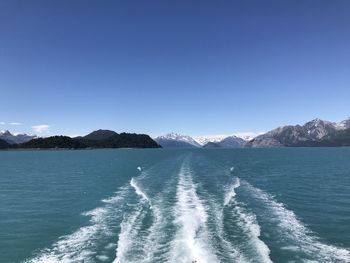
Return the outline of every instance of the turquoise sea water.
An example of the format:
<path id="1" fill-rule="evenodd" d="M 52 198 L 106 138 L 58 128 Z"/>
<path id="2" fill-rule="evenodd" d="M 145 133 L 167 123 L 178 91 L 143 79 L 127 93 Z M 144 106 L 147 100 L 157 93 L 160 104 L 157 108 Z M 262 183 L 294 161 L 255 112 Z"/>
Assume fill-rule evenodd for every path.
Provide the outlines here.
<path id="1" fill-rule="evenodd" d="M 285 149 L 256 149 L 132 150 L 38 151 L 0 151 L 0 262 L 113 262 L 117 263 L 138 262 L 260 262 L 350 262 L 350 148 L 289 148 Z"/>

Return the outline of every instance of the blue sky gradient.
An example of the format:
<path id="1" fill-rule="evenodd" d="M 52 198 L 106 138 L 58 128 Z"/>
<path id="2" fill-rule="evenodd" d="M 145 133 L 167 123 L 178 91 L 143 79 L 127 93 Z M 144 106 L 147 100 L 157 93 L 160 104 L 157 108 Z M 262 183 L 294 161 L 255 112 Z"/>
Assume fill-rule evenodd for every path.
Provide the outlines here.
<path id="1" fill-rule="evenodd" d="M 31 127 L 35 125 L 47 125 L 51 127 L 42 134 L 85 134 L 100 127 L 117 131 L 140 132 L 155 135 L 173 131 L 191 135 L 212 134 L 228 134 L 247 131 L 266 131 L 282 125 L 302 123 L 317 117 L 337 122 L 350 116 L 350 1 L 157 1 L 34 1 L 1 0 L 0 5 L 0 130 L 9 129 L 15 132 L 34 132 Z M 15 121 L 22 125 L 9 125 Z"/>

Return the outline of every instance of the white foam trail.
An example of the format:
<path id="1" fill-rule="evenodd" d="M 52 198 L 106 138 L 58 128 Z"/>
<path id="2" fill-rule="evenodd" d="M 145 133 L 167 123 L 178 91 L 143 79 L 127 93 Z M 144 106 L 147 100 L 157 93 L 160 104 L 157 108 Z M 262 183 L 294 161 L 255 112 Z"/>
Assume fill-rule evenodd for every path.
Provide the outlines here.
<path id="1" fill-rule="evenodd" d="M 142 170 L 143 169 L 139 166 L 138 165 L 137 170 L 141 172 Z"/>
<path id="2" fill-rule="evenodd" d="M 270 252 L 270 251 L 268 247 L 260 238 L 261 231 L 260 228 L 259 224 L 257 223 L 256 216 L 252 214 L 247 212 L 242 208 L 239 206 L 237 202 L 235 202 L 234 210 L 237 215 L 239 216 L 240 220 L 240 226 L 244 229 L 250 240 L 249 241 L 253 247 L 259 258 L 259 262 L 266 263 L 272 263 L 272 261 L 269 256 Z"/>
<path id="3" fill-rule="evenodd" d="M 145 263 L 164 262 L 168 262 L 168 255 L 170 242 L 169 241 L 169 236 L 167 233 L 167 229 L 169 225 L 173 220 L 171 217 L 172 215 L 172 206 L 168 204 L 169 198 L 173 198 L 172 190 L 176 184 L 176 178 L 172 177 L 169 181 L 165 182 L 166 186 L 162 192 L 158 193 L 158 195 L 152 199 L 152 224 L 148 230 L 143 240 L 142 249 L 143 254 L 142 259 L 138 259 L 137 263 Z"/>
<path id="4" fill-rule="evenodd" d="M 41 252 L 37 257 L 30 259 L 24 262 L 31 263 L 62 263 L 85 262 L 87 263 L 94 262 L 93 257 L 95 254 L 94 250 L 95 244 L 94 240 L 112 235 L 111 230 L 110 221 L 115 220 L 118 214 L 120 214 L 115 211 L 118 204 L 123 201 L 129 188 L 124 187 L 119 191 L 117 192 L 115 196 L 109 199 L 105 206 L 97 208 L 82 214 L 91 217 L 90 221 L 90 225 L 82 227 L 75 232 L 69 235 L 63 236 L 54 244 L 51 249 L 47 249 Z"/>
<path id="5" fill-rule="evenodd" d="M 138 227 L 136 226 L 136 222 L 139 218 L 141 214 L 142 210 L 141 206 L 135 213 L 126 220 L 124 220 L 121 224 L 121 230 L 119 236 L 116 252 L 116 259 L 112 262 L 115 263 L 123 263 L 128 262 L 127 258 L 127 254 L 130 250 L 132 248 L 133 242 L 134 237 L 136 236 L 138 231 Z"/>
<path id="6" fill-rule="evenodd" d="M 235 189 L 239 187 L 240 186 L 240 182 L 239 178 L 236 178 L 236 179 L 235 183 L 230 185 L 230 186 L 226 192 L 224 200 L 224 206 L 227 206 L 230 202 L 236 195 Z"/>
<path id="7" fill-rule="evenodd" d="M 318 238 L 313 234 L 311 230 L 304 226 L 297 218 L 293 211 L 286 209 L 284 205 L 274 200 L 274 198 L 262 190 L 257 188 L 246 182 L 245 185 L 249 188 L 253 196 L 263 202 L 275 220 L 279 220 L 277 227 L 281 233 L 281 235 L 290 240 L 290 243 L 295 243 L 297 247 L 311 258 L 316 258 L 320 262 L 350 262 L 350 251 L 344 248 L 340 248 L 330 245 L 324 244 L 318 241 Z M 285 249 L 296 248 L 289 243 L 289 247 L 285 247 Z"/>
<path id="8" fill-rule="evenodd" d="M 233 244 L 228 240 L 225 237 L 224 222 L 223 207 L 214 201 L 214 197 L 209 199 L 210 205 L 210 210 L 213 214 L 213 218 L 215 222 L 215 232 L 217 236 L 220 240 L 222 246 L 224 250 L 224 254 L 225 260 L 222 261 L 227 262 L 225 261 L 234 262 L 245 263 L 249 262 L 238 248 L 233 246 Z"/>
<path id="9" fill-rule="evenodd" d="M 250 242 L 253 247 L 259 258 L 259 262 L 263 262 L 270 263 L 272 262 L 269 256 L 270 251 L 267 245 L 259 238 L 261 233 L 260 227 L 256 220 L 256 216 L 246 211 L 240 205 L 235 199 L 236 194 L 235 189 L 240 186 L 240 181 L 237 176 L 235 183 L 231 184 L 227 190 L 224 199 L 224 207 L 232 203 L 233 205 L 233 209 L 234 213 L 238 216 L 239 220 L 239 224 L 240 226 L 248 236 L 250 238 Z"/>
<path id="10" fill-rule="evenodd" d="M 161 258 L 156 259 L 155 254 L 160 252 L 164 252 L 166 245 L 164 241 L 165 234 L 164 233 L 164 228 L 166 224 L 162 209 L 158 205 L 154 205 L 152 210 L 154 221 L 152 225 L 148 231 L 148 235 L 145 240 L 143 249 L 144 257 L 142 261 L 138 261 L 143 263 L 150 262 L 164 262 L 165 260 L 163 257 L 166 255 L 160 255 Z"/>
<path id="11" fill-rule="evenodd" d="M 179 180 L 177 188 L 177 201 L 174 210 L 175 224 L 179 227 L 172 243 L 172 249 L 170 253 L 170 262 L 184 263 L 193 262 L 202 263 L 209 262 L 207 263 L 219 262 L 216 256 L 212 251 L 206 228 L 206 224 L 208 216 L 202 200 L 198 196 L 196 192 L 196 187 L 193 183 L 189 169 L 183 165 L 179 175 Z"/>
<path id="12" fill-rule="evenodd" d="M 151 206 L 152 206 L 151 203 L 150 199 L 148 197 L 141 189 L 138 185 L 138 184 L 134 177 L 133 177 L 130 182 L 130 184 L 134 189 L 137 195 L 139 195 L 143 200 L 147 201 L 150 205 Z"/>
<path id="13" fill-rule="evenodd" d="M 138 249 L 138 247 L 143 245 L 142 242 L 135 242 L 140 240 L 143 238 L 140 236 L 139 229 L 143 219 L 146 213 L 144 205 L 145 203 L 140 202 L 135 211 L 121 222 L 121 229 L 119 235 L 117 247 L 116 252 L 116 259 L 112 262 L 116 263 L 135 262 L 130 258 L 130 254 L 134 249 Z M 143 192 L 136 179 L 133 177 L 130 182 L 130 186 L 134 189 L 136 194 L 141 198 L 141 201 L 146 201 L 149 205 L 152 209 L 151 201 L 144 191 Z M 135 260 L 140 263 L 140 259 Z"/>

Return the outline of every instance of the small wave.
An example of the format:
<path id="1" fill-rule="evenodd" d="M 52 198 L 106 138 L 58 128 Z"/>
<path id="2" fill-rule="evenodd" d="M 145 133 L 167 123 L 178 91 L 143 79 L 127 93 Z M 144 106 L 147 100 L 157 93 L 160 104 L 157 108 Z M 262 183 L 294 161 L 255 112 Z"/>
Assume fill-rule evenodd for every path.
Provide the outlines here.
<path id="1" fill-rule="evenodd" d="M 154 202 L 152 209 L 152 216 L 153 222 L 149 229 L 144 241 L 143 248 L 144 258 L 141 262 L 165 262 L 164 256 L 166 255 L 167 247 L 167 243 L 165 239 L 167 236 L 165 233 L 167 225 L 167 219 L 165 215 L 169 211 L 166 211 L 170 208 L 165 207 L 163 203 L 164 199 L 163 193 L 157 197 L 157 201 Z"/>
<path id="2" fill-rule="evenodd" d="M 260 238 L 261 231 L 255 215 L 247 212 L 241 207 L 239 205 L 236 201 L 234 204 L 234 209 L 235 213 L 239 216 L 240 223 L 239 225 L 243 228 L 249 239 L 249 242 L 253 247 L 259 258 L 259 262 L 268 263 L 272 263 L 272 261 L 269 256 L 270 252 L 270 250 L 268 247 Z"/>
<path id="3" fill-rule="evenodd" d="M 237 177 L 234 183 L 230 185 L 226 191 L 224 199 L 224 207 L 228 206 L 229 204 L 232 205 L 227 208 L 232 209 L 233 213 L 238 217 L 238 224 L 243 230 L 245 234 L 249 239 L 250 246 L 254 249 L 254 253 L 256 253 L 259 258 L 261 262 L 271 263 L 272 262 L 269 256 L 270 250 L 268 247 L 260 238 L 261 231 L 255 215 L 247 211 L 243 208 L 243 204 L 238 202 L 235 198 L 236 194 L 235 189 L 240 187 L 240 181 L 238 177 Z"/>
<path id="4" fill-rule="evenodd" d="M 151 205 L 151 201 L 150 200 L 146 194 L 147 193 L 144 193 L 138 185 L 138 184 L 134 177 L 133 177 L 130 182 L 130 184 L 134 189 L 137 195 L 139 195 L 142 199 L 146 201 Z"/>
<path id="5" fill-rule="evenodd" d="M 164 232 L 165 231 L 166 223 L 163 213 L 162 209 L 161 209 L 158 204 L 153 206 L 152 212 L 153 216 L 153 222 L 151 226 L 148 230 L 147 236 L 146 236 L 143 244 L 143 248 L 144 258 L 138 262 L 164 262 L 165 260 L 164 258 L 166 250 L 166 245 L 164 241 L 164 237 L 166 236 Z"/>
<path id="6" fill-rule="evenodd" d="M 145 205 L 145 201 L 152 210 L 152 213 L 154 213 L 150 198 L 147 195 L 141 188 L 138 183 L 136 179 L 133 177 L 130 182 L 130 186 L 135 190 L 135 192 L 140 198 L 135 205 L 134 211 L 129 214 L 124 214 L 124 219 L 121 224 L 119 236 L 116 251 L 116 257 L 113 263 L 138 262 L 145 260 L 140 258 L 142 253 L 142 248 L 144 244 L 144 235 L 147 233 L 141 233 L 140 229 L 142 226 L 142 222 L 144 218 L 149 211 Z"/>
<path id="7" fill-rule="evenodd" d="M 109 257 L 105 255 L 99 255 L 95 257 L 97 258 L 101 261 L 105 262 L 109 260 Z"/>
<path id="8" fill-rule="evenodd" d="M 253 197 L 263 202 L 271 214 L 278 223 L 276 227 L 283 237 L 288 239 L 288 246 L 281 248 L 284 249 L 291 249 L 297 247 L 309 257 L 314 258 L 318 261 L 325 262 L 350 262 L 350 251 L 344 248 L 340 248 L 322 243 L 318 241 L 319 239 L 314 233 L 299 221 L 293 211 L 286 209 L 284 205 L 274 200 L 272 196 L 265 192 L 253 186 L 247 182 L 244 182 L 245 186 L 249 189 Z"/>
<path id="9" fill-rule="evenodd" d="M 226 192 L 224 200 L 224 206 L 227 206 L 229 204 L 233 197 L 237 196 L 236 195 L 235 189 L 239 187 L 240 186 L 240 182 L 239 178 L 236 178 L 235 184 L 234 182 L 231 186 L 230 184 L 230 186 Z"/>
<path id="10" fill-rule="evenodd" d="M 223 250 L 221 254 L 222 260 L 224 262 L 238 262 L 242 263 L 249 262 L 240 250 L 239 248 L 234 246 L 227 238 L 224 228 L 224 212 L 223 214 L 224 207 L 219 203 L 215 202 L 215 198 L 211 197 L 213 198 L 208 198 L 208 202 L 210 203 L 210 210 L 212 214 L 212 219 L 214 220 L 215 230 L 215 234 L 219 240 L 218 241 L 219 245 L 221 246 Z"/>
<path id="11" fill-rule="evenodd" d="M 208 216 L 202 200 L 198 196 L 196 192 L 196 187 L 193 183 L 189 169 L 183 166 L 180 171 L 179 180 L 177 188 L 177 201 L 174 209 L 175 225 L 179 226 L 172 244 L 172 250 L 170 254 L 171 262 L 182 262 L 186 263 L 191 262 L 196 262 L 200 263 L 205 262 L 219 262 L 216 256 L 212 251 L 212 250 L 206 229 L 206 224 Z"/>
<path id="12" fill-rule="evenodd" d="M 118 213 L 115 213 L 115 206 L 107 202 L 105 206 L 96 208 L 90 211 L 83 213 L 84 216 L 90 216 L 90 225 L 82 227 L 73 233 L 62 237 L 49 249 L 42 250 L 39 255 L 24 262 L 27 263 L 55 263 L 62 262 L 66 263 L 81 262 L 94 262 L 93 258 L 95 255 L 95 240 L 112 235 L 109 223 L 111 219 L 115 220 Z M 116 196 L 107 200 L 113 200 L 112 204 L 117 204 L 118 201 L 122 201 L 125 197 L 127 193 L 127 188 L 124 187 L 116 193 Z"/>

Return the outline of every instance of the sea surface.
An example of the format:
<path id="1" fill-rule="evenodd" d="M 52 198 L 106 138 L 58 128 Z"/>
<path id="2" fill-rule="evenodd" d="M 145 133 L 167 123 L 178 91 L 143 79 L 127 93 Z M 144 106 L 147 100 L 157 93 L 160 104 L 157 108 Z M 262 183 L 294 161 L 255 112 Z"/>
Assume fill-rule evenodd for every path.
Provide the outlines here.
<path id="1" fill-rule="evenodd" d="M 140 262 L 210 263 L 221 262 L 326 262 L 350 262 L 350 148 L 287 148 L 283 149 L 204 149 L 182 150 L 150 149 L 91 150 L 73 151 L 0 151 L 0 262 L 48 263 L 55 262 L 112 262 L 117 263 Z"/>

